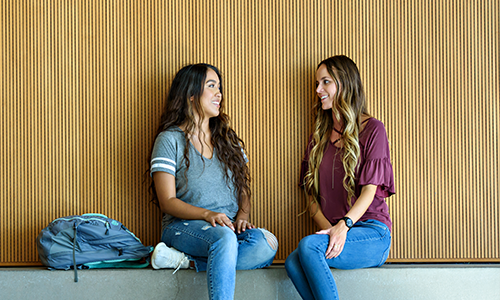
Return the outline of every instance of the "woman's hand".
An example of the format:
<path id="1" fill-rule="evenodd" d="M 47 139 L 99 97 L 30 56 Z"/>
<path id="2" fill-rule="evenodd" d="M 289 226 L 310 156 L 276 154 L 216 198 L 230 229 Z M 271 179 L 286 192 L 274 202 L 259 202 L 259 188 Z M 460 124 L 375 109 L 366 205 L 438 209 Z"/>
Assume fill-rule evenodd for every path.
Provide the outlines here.
<path id="1" fill-rule="evenodd" d="M 329 244 L 325 254 L 327 259 L 338 257 L 343 250 L 345 243 L 347 232 L 349 229 L 343 220 L 339 222 L 334 226 L 332 228 L 329 222 L 320 210 L 313 217 L 314 220 L 319 227 L 325 229 L 315 233 L 317 234 L 325 234 L 329 235 Z M 355 223 L 363 216 L 367 209 L 371 205 L 378 186 L 369 184 L 369 185 L 362 186 L 361 193 L 353 206 L 345 216 L 350 218 Z"/>
<path id="2" fill-rule="evenodd" d="M 234 223 L 235 229 L 236 227 L 236 232 L 239 234 L 247 229 L 252 229 L 256 227 L 248 221 L 247 219 L 239 218 L 238 220 L 238 217 Z"/>
<path id="3" fill-rule="evenodd" d="M 203 216 L 204 220 L 208 222 L 214 227 L 218 224 L 223 227 L 228 226 L 231 230 L 235 231 L 235 229 L 230 219 L 223 213 L 219 213 L 208 210 L 206 210 L 203 214 Z"/>
<path id="4" fill-rule="evenodd" d="M 249 213 L 251 209 L 251 205 L 249 195 L 248 197 L 246 193 L 243 193 L 241 197 L 241 201 L 239 209 L 235 219 L 234 225 L 236 229 L 236 233 L 239 234 L 247 229 L 252 229 L 256 227 L 248 221 L 249 217 Z"/>
<path id="5" fill-rule="evenodd" d="M 329 235 L 329 244 L 325 254 L 326 258 L 329 259 L 334 258 L 339 256 L 343 250 L 345 243 L 346 237 L 348 230 L 348 228 L 343 221 L 336 224 L 336 225 L 327 229 L 316 232 L 316 234 L 322 234 Z"/>

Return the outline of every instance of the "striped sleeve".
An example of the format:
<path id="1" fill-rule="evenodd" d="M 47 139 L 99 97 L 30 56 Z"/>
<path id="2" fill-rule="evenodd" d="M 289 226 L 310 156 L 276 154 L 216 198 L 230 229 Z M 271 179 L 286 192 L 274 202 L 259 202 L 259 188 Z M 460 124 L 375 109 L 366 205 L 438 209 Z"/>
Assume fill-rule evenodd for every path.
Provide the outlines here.
<path id="1" fill-rule="evenodd" d="M 152 153 L 150 165 L 150 169 L 151 177 L 154 172 L 165 172 L 171 174 L 175 176 L 177 171 L 176 154 L 176 142 L 174 138 L 170 138 L 166 132 L 158 135 Z"/>
<path id="2" fill-rule="evenodd" d="M 157 157 L 151 160 L 151 173 L 153 173 L 159 171 L 167 172 L 172 174 L 175 175 L 176 169 L 176 163 L 174 160 L 164 157 Z"/>

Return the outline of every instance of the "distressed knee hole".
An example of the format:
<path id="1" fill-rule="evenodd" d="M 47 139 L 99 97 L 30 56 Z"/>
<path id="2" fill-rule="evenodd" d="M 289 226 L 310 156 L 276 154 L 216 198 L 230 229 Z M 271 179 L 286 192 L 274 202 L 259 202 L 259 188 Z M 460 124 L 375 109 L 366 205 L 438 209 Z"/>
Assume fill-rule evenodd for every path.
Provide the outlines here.
<path id="1" fill-rule="evenodd" d="M 182 232 L 175 232 L 175 236 L 176 234 L 177 236 L 182 234 L 180 233 Z"/>
<path id="2" fill-rule="evenodd" d="M 273 250 L 277 250 L 278 248 L 278 242 L 276 237 L 270 232 L 265 229 L 259 228 L 258 228 L 264 235 L 268 243 Z"/>
<path id="3" fill-rule="evenodd" d="M 205 231 L 206 230 L 207 230 L 213 226 L 210 225 L 206 225 L 201 228 L 201 229 Z"/>

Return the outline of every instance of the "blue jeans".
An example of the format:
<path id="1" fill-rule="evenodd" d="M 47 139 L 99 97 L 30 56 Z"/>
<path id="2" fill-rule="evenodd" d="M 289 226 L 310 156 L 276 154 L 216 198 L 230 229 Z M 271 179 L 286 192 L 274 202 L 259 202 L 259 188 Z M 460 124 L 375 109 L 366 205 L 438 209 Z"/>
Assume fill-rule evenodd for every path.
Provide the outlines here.
<path id="1" fill-rule="evenodd" d="M 338 257 L 330 259 L 326 259 L 325 255 L 329 240 L 329 235 L 315 234 L 304 237 L 300 242 L 296 250 L 291 253 L 286 260 L 285 267 L 288 275 L 299 293 L 303 299 L 338 299 L 338 294 L 336 285 L 330 267 L 340 269 L 353 269 L 360 268 L 377 267 L 383 264 L 386 260 L 389 253 L 391 242 L 391 237 L 390 232 L 387 226 L 381 222 L 374 220 L 366 220 L 368 221 L 358 222 L 348 231 L 344 248 Z"/>
<path id="2" fill-rule="evenodd" d="M 162 241 L 168 246 L 173 247 L 187 255 L 195 264 L 197 271 L 207 271 L 207 282 L 210 299 L 233 299 L 234 295 L 236 270 L 247 270 L 266 267 L 272 263 L 277 250 L 277 240 L 269 231 L 260 228 L 248 229 L 238 235 L 229 228 L 218 225 L 214 227 L 208 222 L 201 220 L 176 220 L 166 227 L 162 236 Z M 275 245 L 274 250 L 270 245 Z"/>

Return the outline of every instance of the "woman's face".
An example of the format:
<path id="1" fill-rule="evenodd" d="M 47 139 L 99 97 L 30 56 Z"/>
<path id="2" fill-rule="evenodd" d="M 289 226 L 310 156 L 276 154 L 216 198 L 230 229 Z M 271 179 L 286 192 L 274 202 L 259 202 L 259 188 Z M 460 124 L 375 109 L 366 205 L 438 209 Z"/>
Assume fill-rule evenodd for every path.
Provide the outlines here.
<path id="1" fill-rule="evenodd" d="M 317 84 L 316 92 L 321 101 L 323 110 L 331 109 L 334 104 L 334 97 L 337 91 L 337 87 L 334 82 L 332 77 L 328 72 L 326 65 L 322 64 L 317 70 L 316 75 L 316 86 Z"/>
<path id="2" fill-rule="evenodd" d="M 204 89 L 200 99 L 200 104 L 203 110 L 204 114 L 207 119 L 218 116 L 219 114 L 220 103 L 222 99 L 222 95 L 219 89 L 220 85 L 219 78 L 214 70 L 208 68 L 204 85 Z"/>

